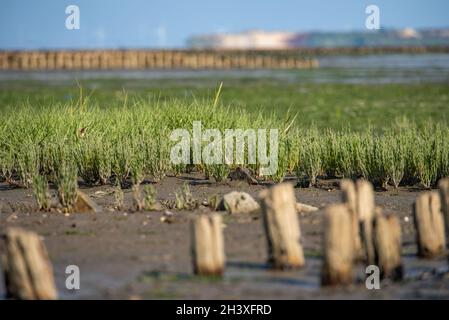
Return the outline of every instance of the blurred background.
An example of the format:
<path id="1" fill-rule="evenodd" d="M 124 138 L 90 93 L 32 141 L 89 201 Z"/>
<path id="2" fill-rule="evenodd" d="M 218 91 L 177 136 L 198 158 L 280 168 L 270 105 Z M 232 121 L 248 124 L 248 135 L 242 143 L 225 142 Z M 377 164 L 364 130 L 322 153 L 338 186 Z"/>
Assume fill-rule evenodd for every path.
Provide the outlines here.
<path id="1" fill-rule="evenodd" d="M 371 1 L 357 0 L 334 1 L 330 0 L 316 1 L 292 0 L 273 1 L 239 0 L 218 1 L 140 0 L 81 0 L 63 1 L 41 0 L 3 0 L 0 15 L 0 49 L 7 50 L 36 49 L 165 48 L 211 47 L 228 48 L 274 48 L 388 45 L 440 45 L 449 43 L 449 2 L 444 0 L 398 0 L 394 1 L 382 0 Z M 365 26 L 366 17 L 365 10 L 372 3 L 380 8 L 380 30 L 367 30 Z M 65 11 L 68 5 L 78 5 L 80 12 L 80 28 L 76 30 L 67 30 L 64 24 L 68 15 Z"/>
<path id="2" fill-rule="evenodd" d="M 440 177 L 449 176 L 447 144 L 449 131 L 449 0 L 275 0 L 193 0 L 0 0 L 0 208 L 5 213 L 2 225 L 15 224 L 31 227 L 45 236 L 63 298 L 223 298 L 239 299 L 256 298 L 411 298 L 449 298 L 447 273 L 440 273 L 444 260 L 424 262 L 415 258 L 415 237 L 410 211 L 418 190 L 429 189 Z M 298 182 L 320 180 L 316 188 L 295 188 L 300 200 L 321 207 L 337 201 L 337 177 L 366 177 L 384 186 L 391 177 L 396 188 L 376 196 L 386 213 L 399 213 L 404 233 L 404 259 L 407 266 L 406 281 L 371 294 L 359 283 L 359 290 L 321 291 L 318 273 L 322 258 L 320 216 L 304 215 L 305 252 L 308 260 L 304 272 L 291 271 L 283 275 L 266 272 L 259 220 L 248 217 L 226 217 L 229 257 L 225 280 L 200 280 L 190 276 L 187 223 L 190 216 L 184 214 L 163 216 L 120 213 L 114 209 L 117 181 L 141 170 L 155 181 L 173 169 L 180 178 L 169 177 L 157 184 L 158 198 L 169 204 L 178 199 L 174 192 L 188 180 L 197 199 L 211 199 L 235 188 L 227 183 L 209 183 L 209 167 L 193 178 L 181 176 L 192 169 L 164 164 L 169 132 L 173 127 L 191 129 L 191 121 L 202 120 L 205 128 L 283 128 L 278 182 L 285 173 L 296 174 Z M 17 188 L 17 182 L 30 184 L 30 180 L 46 183 L 53 171 L 73 185 L 79 172 L 90 195 L 109 211 L 92 218 L 88 215 L 29 214 L 33 199 L 30 189 Z M 75 293 L 65 290 L 65 268 L 68 262 L 81 265 L 83 288 Z M 68 179 L 58 173 L 67 161 L 77 165 Z M 220 179 L 227 176 L 228 167 L 219 165 L 214 170 Z M 265 186 L 237 186 L 250 192 L 255 196 Z M 128 203 L 135 194 L 130 182 L 125 191 Z M 100 179 L 103 185 L 86 186 Z"/>
<path id="3" fill-rule="evenodd" d="M 120 105 L 126 102 L 127 94 L 148 101 L 178 99 L 187 102 L 214 96 L 216 88 L 223 82 L 222 103 L 231 107 L 269 113 L 274 109 L 282 116 L 284 110 L 293 109 L 301 114 L 297 121 L 324 127 L 341 127 L 350 123 L 354 128 L 366 126 L 361 117 L 380 127 L 395 121 L 401 116 L 420 119 L 443 119 L 441 112 L 447 105 L 449 73 L 449 2 L 445 0 L 395 0 L 295 1 L 291 0 L 271 1 L 229 1 L 131 0 L 86 0 L 56 1 L 3 0 L 0 15 L 0 104 L 15 106 L 22 101 L 49 103 L 49 99 L 64 103 L 77 98 L 79 85 L 96 92 L 90 97 L 101 105 Z M 379 12 L 372 11 L 373 4 Z"/>

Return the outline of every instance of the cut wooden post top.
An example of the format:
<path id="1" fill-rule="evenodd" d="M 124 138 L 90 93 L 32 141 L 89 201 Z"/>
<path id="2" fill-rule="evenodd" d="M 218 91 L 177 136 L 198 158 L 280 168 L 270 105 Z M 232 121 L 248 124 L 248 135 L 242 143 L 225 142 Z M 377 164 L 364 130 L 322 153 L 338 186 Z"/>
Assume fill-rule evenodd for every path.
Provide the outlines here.
<path id="1" fill-rule="evenodd" d="M 8 228 L 2 238 L 5 243 L 5 249 L 2 255 L 2 266 L 8 296 L 14 299 L 22 299 L 29 300 L 42 299 L 46 300 L 51 299 L 57 299 L 57 293 L 51 264 L 49 260 L 47 251 L 38 234 L 18 228 Z"/>

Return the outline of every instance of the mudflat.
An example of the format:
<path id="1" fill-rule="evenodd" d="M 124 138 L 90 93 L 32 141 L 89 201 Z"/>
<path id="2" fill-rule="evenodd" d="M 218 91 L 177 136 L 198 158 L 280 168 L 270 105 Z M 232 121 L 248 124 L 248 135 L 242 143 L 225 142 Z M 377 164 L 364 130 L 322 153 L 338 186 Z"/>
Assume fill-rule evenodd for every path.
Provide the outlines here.
<path id="1" fill-rule="evenodd" d="M 80 189 L 93 199 L 103 209 L 101 213 L 94 214 L 39 212 L 31 189 L 18 189 L 2 183 L 0 187 L 0 228 L 19 227 L 35 231 L 44 238 L 54 270 L 59 296 L 64 299 L 109 299 L 113 298 L 134 299 L 362 299 L 449 299 L 449 278 L 448 261 L 444 258 L 432 260 L 424 260 L 416 257 L 416 247 L 412 213 L 412 205 L 416 197 L 422 190 L 411 187 L 402 187 L 385 191 L 375 191 L 375 204 L 400 217 L 402 232 L 402 256 L 406 277 L 400 282 L 382 281 L 380 290 L 368 290 L 365 285 L 365 270 L 363 265 L 358 265 L 354 272 L 354 284 L 348 287 L 320 288 L 320 271 L 322 260 L 322 210 L 299 215 L 307 266 L 299 270 L 279 271 L 269 270 L 266 263 L 267 253 L 261 218 L 258 214 L 246 215 L 229 215 L 223 211 L 225 250 L 227 259 L 224 277 L 199 277 L 193 275 L 190 247 L 191 235 L 190 222 L 200 212 L 210 210 L 206 205 L 192 211 L 171 209 L 165 206 L 162 211 L 147 211 L 115 210 L 114 186 L 102 186 L 88 187 L 80 184 Z M 210 195 L 221 196 L 233 190 L 244 191 L 255 197 L 270 184 L 249 186 L 246 182 L 232 181 L 220 184 L 207 180 L 197 173 L 175 177 L 168 177 L 155 184 L 158 201 L 174 200 L 175 194 L 187 182 L 194 197 L 205 204 Z M 338 180 L 321 180 L 314 188 L 295 188 L 296 200 L 323 209 L 326 205 L 341 201 Z M 80 290 L 67 290 L 65 284 L 67 275 L 65 271 L 68 265 L 77 265 L 80 269 Z M 125 197 L 124 210 L 132 207 L 132 189 L 124 189 Z M 170 223 L 161 218 L 168 212 L 174 213 Z M 0 296 L 5 296 L 4 279 L 0 279 Z"/>

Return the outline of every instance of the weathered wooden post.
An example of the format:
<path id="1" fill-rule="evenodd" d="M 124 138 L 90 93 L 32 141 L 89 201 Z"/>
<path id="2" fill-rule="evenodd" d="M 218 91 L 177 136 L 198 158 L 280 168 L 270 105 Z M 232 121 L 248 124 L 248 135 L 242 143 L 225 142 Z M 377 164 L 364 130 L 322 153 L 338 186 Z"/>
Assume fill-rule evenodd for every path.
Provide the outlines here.
<path id="1" fill-rule="evenodd" d="M 7 53 L 5 52 L 0 52 L 0 69 L 7 69 Z"/>
<path id="2" fill-rule="evenodd" d="M 16 228 L 9 228 L 3 236 L 5 249 L 2 255 L 2 267 L 4 274 L 5 285 L 7 292 L 7 296 L 14 299 L 32 300 L 41 299 L 57 299 L 57 293 L 54 280 L 52 268 L 46 249 L 39 237 L 36 233 Z"/>
<path id="3" fill-rule="evenodd" d="M 142 51 L 138 51 L 137 54 L 137 68 L 140 69 L 145 69 L 145 53 Z"/>
<path id="4" fill-rule="evenodd" d="M 30 69 L 34 70 L 37 69 L 37 53 L 33 51 L 31 52 L 30 53 L 30 65 L 29 63 Z"/>
<path id="5" fill-rule="evenodd" d="M 440 180 L 438 184 L 441 201 L 441 205 L 445 223 L 446 237 L 446 245 L 448 245 L 449 243 L 449 178 L 445 178 Z"/>
<path id="6" fill-rule="evenodd" d="M 353 181 L 349 179 L 343 179 L 340 183 L 340 187 L 342 194 L 342 202 L 347 205 L 351 215 L 352 237 L 353 235 L 354 244 L 353 248 L 354 250 L 355 260 L 359 260 L 363 257 L 363 253 L 360 235 L 359 222 L 359 217 L 357 207 L 357 194 L 355 185 Z"/>
<path id="7" fill-rule="evenodd" d="M 374 216 L 374 211 L 375 207 L 374 200 L 374 194 L 373 187 L 371 183 L 365 180 L 357 180 L 356 184 L 357 200 L 356 205 L 360 223 L 361 235 L 361 240 L 365 253 L 366 258 L 366 262 L 368 265 L 375 264 L 375 251 L 374 249 L 372 229 Z"/>
<path id="8" fill-rule="evenodd" d="M 376 212 L 374 222 L 374 243 L 376 254 L 376 264 L 380 269 L 382 278 L 391 278 L 394 280 L 398 280 L 402 279 L 403 273 L 403 268 L 401 260 L 401 230 L 399 218 L 393 214 L 385 215 L 380 208 L 376 208 Z"/>
<path id="9" fill-rule="evenodd" d="M 173 55 L 173 66 L 176 70 L 176 68 L 180 68 L 181 67 L 182 53 L 178 52 L 175 52 Z"/>
<path id="10" fill-rule="evenodd" d="M 46 57 L 44 52 L 40 51 L 38 53 L 38 69 L 41 70 L 45 70 L 47 66 L 47 62 Z"/>
<path id="11" fill-rule="evenodd" d="M 225 259 L 224 242 L 221 217 L 217 212 L 209 215 L 202 214 L 198 216 L 192 224 L 192 252 L 194 273 L 200 275 L 222 275 L 224 271 Z"/>
<path id="12" fill-rule="evenodd" d="M 352 234 L 352 219 L 350 211 L 346 204 L 334 204 L 329 206 L 325 209 L 324 224 L 324 236 L 323 243 L 324 259 L 321 274 L 321 281 L 322 285 L 343 285 L 352 283 L 352 273 L 354 258 L 354 254 L 353 250 L 354 240 Z"/>
<path id="13" fill-rule="evenodd" d="M 266 235 L 268 247 L 268 262 L 271 267 L 276 269 L 295 268 L 302 267 L 305 263 L 304 255 L 301 240 L 301 235 L 298 217 L 296 210 L 296 201 L 292 184 L 282 183 L 261 192 L 260 194 L 263 223 Z"/>
<path id="14" fill-rule="evenodd" d="M 76 51 L 72 53 L 72 63 L 73 69 L 78 70 L 82 69 L 82 53 L 78 51 Z M 58 65 L 60 69 L 62 65 L 63 67 L 64 62 L 63 61 L 58 64 L 57 62 L 57 66 Z"/>
<path id="15" fill-rule="evenodd" d="M 439 256 L 443 254 L 445 250 L 445 232 L 443 216 L 441 209 L 440 197 L 438 192 L 424 192 L 418 196 L 415 202 L 413 210 L 414 220 L 416 232 L 418 249 L 418 256 L 426 258 L 431 258 Z"/>

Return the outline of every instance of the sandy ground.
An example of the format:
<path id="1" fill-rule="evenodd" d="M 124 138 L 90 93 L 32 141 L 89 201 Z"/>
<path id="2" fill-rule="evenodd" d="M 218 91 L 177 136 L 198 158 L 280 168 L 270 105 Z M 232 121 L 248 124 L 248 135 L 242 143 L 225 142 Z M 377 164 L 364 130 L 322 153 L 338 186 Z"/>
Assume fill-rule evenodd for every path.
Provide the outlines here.
<path id="1" fill-rule="evenodd" d="M 43 237 L 53 264 L 57 288 L 62 299 L 111 299 L 115 298 L 170 299 L 388 299 L 449 299 L 449 280 L 448 263 L 446 259 L 428 260 L 417 259 L 411 206 L 419 190 L 404 187 L 397 190 L 376 192 L 376 203 L 386 211 L 400 215 L 403 234 L 403 259 L 405 270 L 405 279 L 400 283 L 382 282 L 380 290 L 367 290 L 364 284 L 364 266 L 358 266 L 354 275 L 354 285 L 344 288 L 320 289 L 319 278 L 321 263 L 322 211 L 300 216 L 306 260 L 306 265 L 303 269 L 283 272 L 268 270 L 266 264 L 266 242 L 260 217 L 256 215 L 234 216 L 223 214 L 227 263 L 224 278 L 193 277 L 190 253 L 190 221 L 198 212 L 170 210 L 175 213 L 174 222 L 170 224 L 161 222 L 162 212 L 113 211 L 114 198 L 111 186 L 87 187 L 81 186 L 82 190 L 92 197 L 105 210 L 98 214 L 70 214 L 37 212 L 32 190 L 12 188 L 3 183 L 0 187 L 0 232 L 9 227 L 21 227 L 35 231 Z M 246 191 L 254 196 L 266 186 L 249 186 L 243 182 L 231 182 L 218 185 L 194 176 L 179 177 L 169 177 L 156 184 L 159 200 L 175 198 L 174 192 L 182 187 L 184 182 L 188 181 L 194 197 L 202 201 L 212 194 L 222 195 L 233 190 Z M 324 181 L 319 188 L 295 188 L 296 200 L 322 208 L 331 203 L 339 201 L 340 195 L 336 181 Z M 81 276 L 81 290 L 70 291 L 65 288 L 65 269 L 67 265 L 79 265 Z M 127 207 L 131 205 L 131 190 L 125 190 L 125 203 Z M 0 296 L 4 298 L 5 290 L 0 274 Z"/>

